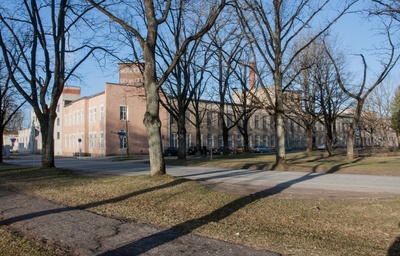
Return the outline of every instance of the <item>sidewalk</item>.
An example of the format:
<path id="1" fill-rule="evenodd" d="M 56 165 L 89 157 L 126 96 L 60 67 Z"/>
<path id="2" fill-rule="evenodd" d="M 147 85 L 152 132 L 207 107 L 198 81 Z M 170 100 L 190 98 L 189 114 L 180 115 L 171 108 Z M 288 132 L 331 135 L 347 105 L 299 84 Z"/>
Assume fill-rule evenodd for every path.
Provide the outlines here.
<path id="1" fill-rule="evenodd" d="M 18 230 L 21 234 L 54 244 L 70 251 L 72 255 L 203 255 L 235 255 L 239 256 L 246 255 L 268 255 L 273 256 L 282 255 L 266 251 L 259 251 L 252 248 L 190 234 L 177 233 L 168 229 L 163 229 L 148 225 L 106 217 L 87 211 L 56 204 L 40 198 L 0 188 L 0 226 L 7 225 L 14 230 Z"/>

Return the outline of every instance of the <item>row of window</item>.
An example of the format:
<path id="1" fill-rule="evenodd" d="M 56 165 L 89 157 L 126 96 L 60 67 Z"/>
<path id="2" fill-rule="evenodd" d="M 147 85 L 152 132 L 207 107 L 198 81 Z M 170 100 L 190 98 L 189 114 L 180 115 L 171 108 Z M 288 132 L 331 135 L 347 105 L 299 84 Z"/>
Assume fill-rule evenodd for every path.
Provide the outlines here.
<path id="1" fill-rule="evenodd" d="M 83 133 L 79 134 L 73 134 L 65 135 L 64 147 L 67 149 L 75 149 L 79 150 L 84 148 L 84 135 Z M 97 140 L 97 132 L 90 132 L 89 135 L 88 148 L 93 150 L 97 149 L 97 147 L 100 149 L 104 149 L 104 132 L 100 130 L 99 135 L 99 140 Z"/>
<path id="2" fill-rule="evenodd" d="M 85 110 L 82 109 L 74 111 L 73 112 L 65 115 L 64 117 L 65 119 L 64 126 L 71 126 L 75 125 L 84 124 L 84 111 Z M 89 121 L 90 123 L 98 121 L 97 120 L 97 107 L 92 107 L 90 108 L 89 109 Z M 102 104 L 99 109 L 100 109 L 99 114 L 99 120 L 104 120 L 104 107 Z M 59 125 L 59 119 L 57 119 L 57 125 Z"/>

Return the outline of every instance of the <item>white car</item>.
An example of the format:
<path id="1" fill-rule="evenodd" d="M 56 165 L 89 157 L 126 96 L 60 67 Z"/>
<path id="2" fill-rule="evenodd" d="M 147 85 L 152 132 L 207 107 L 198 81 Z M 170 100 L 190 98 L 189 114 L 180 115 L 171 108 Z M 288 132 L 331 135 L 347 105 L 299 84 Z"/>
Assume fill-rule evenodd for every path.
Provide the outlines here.
<path id="1" fill-rule="evenodd" d="M 324 144 L 319 146 L 316 148 L 319 150 L 325 150 L 326 149 L 326 145 Z"/>

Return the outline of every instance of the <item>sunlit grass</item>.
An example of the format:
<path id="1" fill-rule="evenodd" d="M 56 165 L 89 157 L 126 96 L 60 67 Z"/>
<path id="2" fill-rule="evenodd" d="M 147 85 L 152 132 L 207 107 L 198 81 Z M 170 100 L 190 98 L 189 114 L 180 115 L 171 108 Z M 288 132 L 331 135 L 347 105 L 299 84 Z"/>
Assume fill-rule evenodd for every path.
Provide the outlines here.
<path id="1" fill-rule="evenodd" d="M 93 177 L 75 175 L 59 169 L 44 170 L 32 169 L 0 169 L 0 186 L 6 186 L 71 206 L 110 216 L 156 225 L 178 231 L 186 231 L 227 241 L 244 244 L 260 249 L 265 249 L 287 254 L 304 255 L 386 255 L 391 244 L 400 233 L 398 225 L 400 218 L 400 197 L 358 200 L 331 200 L 322 198 L 300 199 L 282 199 L 278 197 L 242 196 L 214 191 L 195 182 L 170 176 L 152 177 L 146 175 L 135 177 L 121 177 L 117 176 Z"/>

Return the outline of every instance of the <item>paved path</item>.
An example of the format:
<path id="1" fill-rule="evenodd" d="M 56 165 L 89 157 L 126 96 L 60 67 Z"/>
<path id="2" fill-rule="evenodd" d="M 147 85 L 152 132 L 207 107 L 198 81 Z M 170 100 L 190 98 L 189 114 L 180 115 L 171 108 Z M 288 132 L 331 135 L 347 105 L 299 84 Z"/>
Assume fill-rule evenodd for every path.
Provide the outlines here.
<path id="1" fill-rule="evenodd" d="M 298 191 L 302 189 L 323 192 L 328 192 L 332 194 L 343 192 L 359 194 L 366 193 L 380 195 L 400 195 L 400 176 L 385 176 L 342 174 L 330 174 L 278 171 L 268 171 L 237 169 L 209 168 L 201 167 L 167 166 L 167 173 L 172 175 L 204 182 L 227 187 L 231 185 L 237 188 L 240 187 L 246 188 L 249 192 L 258 192 L 262 189 L 283 192 L 294 190 Z M 102 174 L 125 175 L 129 176 L 134 175 L 149 174 L 149 163 L 145 161 L 130 161 L 112 162 L 110 158 L 84 158 L 80 159 L 70 158 L 56 158 L 56 163 L 57 167 L 65 168 L 76 171 L 83 174 L 87 173 Z M 33 165 L 32 156 L 18 158 L 13 160 L 4 160 L 7 162 L 25 165 Z"/>
<path id="2" fill-rule="evenodd" d="M 169 229 L 161 229 L 153 226 L 115 219 L 102 216 L 86 211 L 57 204 L 35 197 L 0 188 L 0 226 L 6 225 L 24 235 L 36 238 L 67 249 L 68 255 L 174 255 L 219 255 L 223 256 L 234 255 L 240 256 L 245 255 L 263 255 L 276 256 L 280 254 L 255 249 L 186 233 L 179 233 Z"/>

